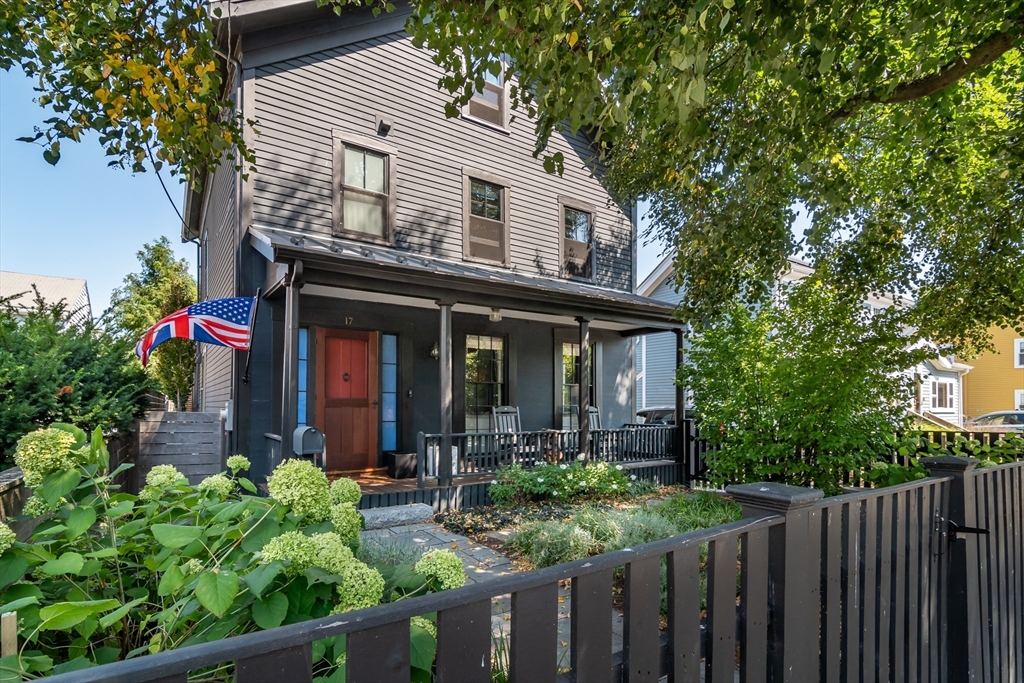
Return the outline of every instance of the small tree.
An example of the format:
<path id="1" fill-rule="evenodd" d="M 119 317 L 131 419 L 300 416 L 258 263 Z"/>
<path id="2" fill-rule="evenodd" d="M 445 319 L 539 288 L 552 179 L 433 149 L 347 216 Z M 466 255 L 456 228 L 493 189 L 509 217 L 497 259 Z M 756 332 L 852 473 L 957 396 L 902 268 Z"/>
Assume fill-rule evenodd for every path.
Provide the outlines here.
<path id="1" fill-rule="evenodd" d="M 132 355 L 132 345 L 128 340 L 110 335 L 89 321 L 79 326 L 69 324 L 70 313 L 63 302 L 48 306 L 37 293 L 34 310 L 14 310 L 7 299 L 0 301 L 0 453 L 3 467 L 8 467 L 18 439 L 28 433 L 55 422 L 123 429 L 130 428 L 134 420 L 146 411 L 146 393 L 154 386 Z"/>
<path id="2" fill-rule="evenodd" d="M 844 298 L 815 278 L 784 288 L 778 298 L 756 312 L 736 304 L 725 318 L 696 336 L 678 380 L 692 388 L 702 436 L 721 449 L 707 453 L 710 476 L 716 482 L 777 481 L 806 486 L 813 485 L 830 493 L 838 492 L 843 472 L 863 470 L 895 448 L 895 435 L 908 427 L 909 376 L 904 372 L 921 359 L 925 352 L 910 347 L 898 308 L 870 314 L 856 298 Z"/>
<path id="3" fill-rule="evenodd" d="M 189 272 L 186 261 L 174 258 L 170 242 L 165 236 L 156 242 L 144 245 L 137 255 L 142 267 L 141 272 L 126 276 L 122 287 L 113 292 L 109 314 L 115 328 L 135 341 L 160 319 L 196 302 L 197 292 L 196 282 Z M 174 339 L 163 343 L 150 359 L 149 370 L 165 395 L 173 399 L 178 410 L 183 407 L 192 391 L 195 369 L 195 343 L 188 340 Z"/>

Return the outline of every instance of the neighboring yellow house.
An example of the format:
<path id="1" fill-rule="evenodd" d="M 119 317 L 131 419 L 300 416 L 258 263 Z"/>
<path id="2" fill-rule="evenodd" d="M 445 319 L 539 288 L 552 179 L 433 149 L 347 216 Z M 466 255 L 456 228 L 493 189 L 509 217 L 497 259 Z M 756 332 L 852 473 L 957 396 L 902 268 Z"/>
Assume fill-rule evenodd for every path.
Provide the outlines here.
<path id="1" fill-rule="evenodd" d="M 974 369 L 964 377 L 964 415 L 969 418 L 975 418 L 990 412 L 1024 409 L 1024 339 L 1021 334 L 1012 329 L 991 328 L 992 341 L 997 353 L 987 352 L 970 361 Z"/>

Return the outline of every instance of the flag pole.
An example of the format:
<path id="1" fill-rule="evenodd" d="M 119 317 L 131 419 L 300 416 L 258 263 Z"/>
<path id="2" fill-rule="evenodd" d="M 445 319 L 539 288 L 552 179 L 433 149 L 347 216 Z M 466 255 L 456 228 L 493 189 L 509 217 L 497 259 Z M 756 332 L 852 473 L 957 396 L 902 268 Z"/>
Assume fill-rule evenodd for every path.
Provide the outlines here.
<path id="1" fill-rule="evenodd" d="M 243 384 L 248 384 L 249 380 L 249 374 L 251 355 L 252 346 L 254 338 L 253 329 L 255 325 L 261 293 L 261 288 L 258 288 L 255 296 L 255 300 L 249 332 L 250 336 L 249 349 L 247 350 L 247 354 L 243 379 Z"/>

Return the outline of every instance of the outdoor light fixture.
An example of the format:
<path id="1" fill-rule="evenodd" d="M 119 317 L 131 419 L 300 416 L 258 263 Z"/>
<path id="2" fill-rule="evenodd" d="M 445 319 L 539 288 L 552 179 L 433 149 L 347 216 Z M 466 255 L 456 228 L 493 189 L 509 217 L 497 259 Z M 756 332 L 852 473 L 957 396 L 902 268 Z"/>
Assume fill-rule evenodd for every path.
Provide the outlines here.
<path id="1" fill-rule="evenodd" d="M 492 308 L 489 317 L 490 322 L 500 322 L 502 319 L 501 310 L 498 308 Z"/>
<path id="2" fill-rule="evenodd" d="M 440 351 L 438 342 L 435 342 L 432 347 L 430 351 L 430 355 L 433 360 L 438 360 L 440 356 Z"/>

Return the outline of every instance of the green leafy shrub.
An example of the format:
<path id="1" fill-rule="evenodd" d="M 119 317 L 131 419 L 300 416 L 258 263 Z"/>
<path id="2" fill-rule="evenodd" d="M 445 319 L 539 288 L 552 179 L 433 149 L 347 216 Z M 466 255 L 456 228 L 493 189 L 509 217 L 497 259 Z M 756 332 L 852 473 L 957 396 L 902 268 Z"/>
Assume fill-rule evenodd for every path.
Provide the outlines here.
<path id="1" fill-rule="evenodd" d="M 361 486 L 354 480 L 346 477 L 342 477 L 332 482 L 330 486 L 330 490 L 331 500 L 333 504 L 339 504 L 346 503 L 357 507 L 362 497 Z"/>
<path id="2" fill-rule="evenodd" d="M 922 433 L 912 433 L 898 447 L 897 453 L 909 460 L 909 466 L 887 460 L 876 461 L 864 475 L 865 481 L 875 487 L 891 486 L 925 478 L 927 474 L 926 468 L 919 458 L 949 455 L 963 457 L 973 457 L 979 460 L 979 468 L 1014 462 L 1024 459 L 1024 435 L 1009 434 L 991 444 L 986 443 L 957 434 L 944 445 L 930 440 Z"/>
<path id="3" fill-rule="evenodd" d="M 9 299 L 0 299 L 0 388 L 0 469 L 10 468 L 17 441 L 25 435 L 55 423 L 100 426 L 107 432 L 111 430 L 129 431 L 136 419 L 145 413 L 147 406 L 146 393 L 156 388 L 132 353 L 135 340 L 119 339 L 107 333 L 91 320 L 79 325 L 70 322 L 71 313 L 65 304 L 47 305 L 37 296 L 34 308 L 28 311 L 12 308 Z"/>
<path id="4" fill-rule="evenodd" d="M 311 522 L 322 522 L 330 516 L 330 498 L 328 480 L 323 471 L 305 459 L 291 458 L 281 463 L 267 480 L 267 485 L 270 497 L 283 505 L 288 506 L 294 514 L 304 516 Z"/>
<path id="5" fill-rule="evenodd" d="M 490 498 L 496 505 L 507 507 L 526 503 L 532 500 L 551 500 L 568 501 L 605 498 L 618 498 L 631 495 L 630 480 L 625 474 L 624 466 L 599 462 L 585 465 L 579 462 L 568 464 L 543 463 L 530 470 L 525 470 L 519 465 L 499 468 L 488 491 Z"/>
<path id="6" fill-rule="evenodd" d="M 42 480 L 30 497 L 53 515 L 39 523 L 28 542 L 16 542 L 8 527 L 0 525 L 0 605 L 18 613 L 19 654 L 3 658 L 4 677 L 34 678 L 198 643 L 379 604 L 383 600 L 438 590 L 441 583 L 414 573 L 411 566 L 383 567 L 392 582 L 389 587 L 383 571 L 356 558 L 346 539 L 309 507 L 309 495 L 318 491 L 329 505 L 327 484 L 289 461 L 273 473 L 275 499 L 258 497 L 253 483 L 223 473 L 207 479 L 204 487 L 191 486 L 173 466 L 154 467 L 148 475 L 144 495 L 135 496 L 119 491 L 112 479 L 130 464 L 108 474 L 108 457 L 99 428 L 88 438 L 80 429 L 67 428 L 72 440 L 44 433 L 25 443 L 59 445 L 34 461 Z M 338 664 L 345 647 L 343 637 L 314 645 L 316 671 L 322 675 L 344 677 Z M 417 631 L 418 644 L 432 657 L 431 635 Z M 428 663 L 416 676 L 429 675 Z M 71 461 L 78 463 L 74 469 L 62 469 Z M 426 653 L 416 661 L 424 666 Z"/>
<path id="7" fill-rule="evenodd" d="M 677 380 L 693 390 L 702 437 L 717 448 L 705 454 L 710 479 L 716 484 L 773 481 L 820 488 L 830 495 L 839 492 L 844 473 L 866 471 L 874 461 L 886 460 L 897 446 L 895 434 L 906 432 L 909 422 L 906 406 L 911 380 L 902 372 L 922 360 L 928 351 L 910 347 L 897 309 L 888 309 L 870 316 L 862 309 L 862 296 L 839 292 L 812 277 L 796 285 L 784 288 L 777 300 L 755 311 L 735 304 L 724 317 L 696 335 Z"/>

